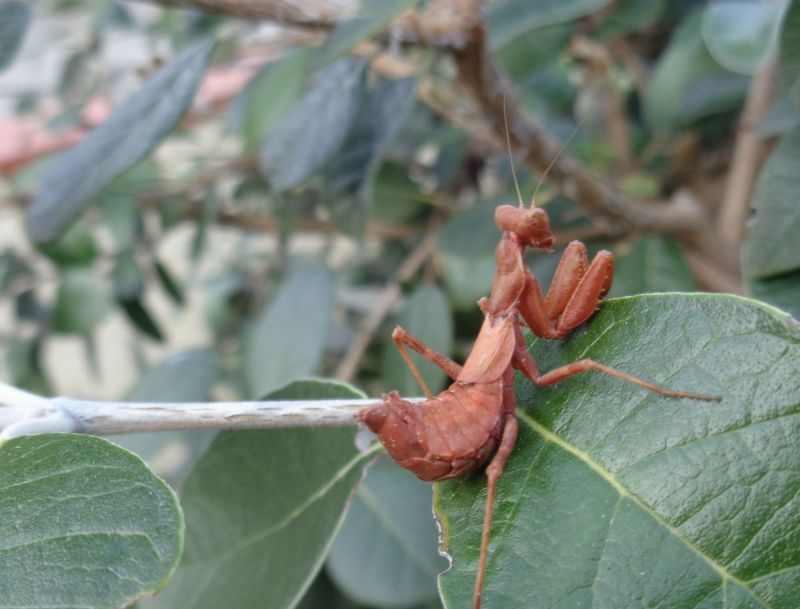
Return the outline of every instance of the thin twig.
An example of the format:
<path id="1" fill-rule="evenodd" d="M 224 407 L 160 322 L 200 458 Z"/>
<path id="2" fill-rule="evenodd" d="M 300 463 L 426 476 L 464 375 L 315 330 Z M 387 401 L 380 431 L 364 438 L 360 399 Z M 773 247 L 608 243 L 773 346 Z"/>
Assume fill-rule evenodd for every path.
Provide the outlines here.
<path id="1" fill-rule="evenodd" d="M 768 153 L 769 148 L 763 138 L 757 133 L 756 128 L 767 112 L 775 93 L 777 82 L 777 58 L 773 57 L 758 70 L 751 81 L 745 105 L 740 119 L 737 136 L 729 171 L 727 177 L 717 224 L 721 238 L 737 246 L 741 239 L 750 204 L 751 195 L 758 172 Z"/>
<path id="2" fill-rule="evenodd" d="M 89 401 L 64 397 L 46 398 L 0 383 L 0 440 L 40 433 L 67 432 L 100 435 L 169 431 L 240 429 L 289 428 L 320 426 L 356 426 L 354 416 L 359 410 L 377 403 L 376 399 L 237 402 L 182 403 L 136 403 Z M 405 398 L 413 403 L 424 398 Z"/>
<path id="3" fill-rule="evenodd" d="M 434 248 L 438 231 L 439 223 L 434 221 L 423 239 L 405 260 L 397 271 L 392 279 L 384 288 L 362 325 L 337 369 L 335 376 L 338 380 L 349 381 L 354 377 L 361 359 L 379 326 L 391 310 L 394 304 L 400 295 L 402 282 L 407 281 L 421 266 L 430 255 Z"/>
<path id="4" fill-rule="evenodd" d="M 162 5 L 193 9 L 212 14 L 224 15 L 243 18 L 275 21 L 283 25 L 317 29 L 332 29 L 339 21 L 354 17 L 360 3 L 355 0 L 148 0 L 149 2 Z"/>

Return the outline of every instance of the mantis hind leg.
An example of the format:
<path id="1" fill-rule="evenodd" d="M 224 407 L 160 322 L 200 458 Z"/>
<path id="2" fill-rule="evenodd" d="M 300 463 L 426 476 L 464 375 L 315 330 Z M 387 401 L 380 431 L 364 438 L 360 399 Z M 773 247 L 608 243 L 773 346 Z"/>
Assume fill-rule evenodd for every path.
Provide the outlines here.
<path id="1" fill-rule="evenodd" d="M 454 361 L 436 351 L 398 325 L 392 333 L 392 339 L 405 362 L 416 380 L 427 397 L 431 398 L 432 394 L 416 365 L 405 348 L 407 346 L 438 367 L 454 380 L 461 371 L 462 367 Z"/>
<path id="2" fill-rule="evenodd" d="M 492 527 L 497 483 L 503 472 L 507 461 L 513 450 L 518 436 L 518 425 L 515 415 L 516 400 L 514 396 L 513 385 L 514 373 L 510 367 L 505 376 L 503 404 L 504 422 L 502 434 L 498 448 L 486 469 L 487 483 L 487 494 L 483 522 L 479 560 L 473 599 L 473 609 L 480 609 L 483 585 L 488 559 L 488 551 Z"/>

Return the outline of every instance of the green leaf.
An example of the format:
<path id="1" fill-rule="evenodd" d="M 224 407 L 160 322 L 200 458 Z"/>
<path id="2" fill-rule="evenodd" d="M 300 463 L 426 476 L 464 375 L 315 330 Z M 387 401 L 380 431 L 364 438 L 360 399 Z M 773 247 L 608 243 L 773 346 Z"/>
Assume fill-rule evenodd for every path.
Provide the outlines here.
<path id="1" fill-rule="evenodd" d="M 617 38 L 641 30 L 657 22 L 664 14 L 667 4 L 666 0 L 620 0 L 614 4 L 614 10 L 609 12 L 605 20 L 601 22 L 593 33 L 599 38 Z"/>
<path id="2" fill-rule="evenodd" d="M 784 6 L 774 3 L 755 3 L 744 0 L 725 0 L 712 3 L 705 8 L 702 21 L 702 35 L 712 56 L 726 69 L 745 75 L 753 75 L 766 59 L 775 46 Z"/>
<path id="3" fill-rule="evenodd" d="M 140 91 L 129 99 L 107 120 L 86 138 L 58 158 L 43 180 L 38 194 L 28 209 L 28 225 L 31 238 L 38 243 L 54 241 L 76 219 L 91 200 L 96 195 L 117 176 L 144 158 L 174 127 L 192 101 L 197 86 L 209 62 L 213 48 L 212 44 L 205 42 L 183 52 L 151 78 Z"/>
<path id="4" fill-rule="evenodd" d="M 396 320 L 398 324 L 440 353 L 449 357 L 452 351 L 454 333 L 452 315 L 446 298 L 441 289 L 432 285 L 423 285 L 413 292 Z M 405 396 L 422 395 L 422 391 L 401 356 L 391 339 L 387 337 L 384 349 L 382 379 L 386 390 L 395 390 Z M 412 353 L 412 358 L 416 361 L 422 375 L 432 392 L 437 393 L 446 385 L 447 377 L 440 369 L 430 362 Z"/>
<path id="5" fill-rule="evenodd" d="M 264 140 L 280 123 L 283 118 L 301 97 L 307 80 L 307 65 L 311 52 L 307 49 L 301 49 L 292 52 L 285 57 L 264 67 L 248 84 L 242 95 L 242 109 L 241 128 L 247 150 L 252 151 L 257 150 Z"/>
<path id="6" fill-rule="evenodd" d="M 93 234 L 88 223 L 84 222 L 79 222 L 74 224 L 55 242 L 40 245 L 38 249 L 44 254 L 60 266 L 83 266 L 91 264 L 97 257 L 98 253 Z"/>
<path id="7" fill-rule="evenodd" d="M 124 299 L 119 301 L 121 307 L 126 316 L 136 329 L 153 340 L 161 342 L 165 339 L 162 331 L 157 322 L 140 297 L 130 299 Z"/>
<path id="8" fill-rule="evenodd" d="M 748 288 L 753 297 L 766 302 L 793 315 L 796 319 L 800 319 L 800 270 L 788 273 L 761 279 L 753 279 L 747 282 Z"/>
<path id="9" fill-rule="evenodd" d="M 88 334 L 95 326 L 101 322 L 109 311 L 111 306 L 111 296 L 107 287 L 104 282 L 88 270 L 69 268 L 61 271 L 52 322 L 53 330 L 57 332 L 83 334 Z"/>
<path id="10" fill-rule="evenodd" d="M 186 549 L 184 559 L 171 585 L 151 603 L 156 607 L 194 609 L 229 607 L 291 608 L 302 596 L 320 567 L 343 517 L 346 503 L 373 452 L 359 454 L 353 442 L 354 428 L 327 429 L 317 428 L 240 431 L 220 433 L 185 482 L 181 497 L 187 521 Z M 271 395 L 269 399 L 360 398 L 364 395 L 346 385 L 313 380 L 296 382 Z"/>
<path id="11" fill-rule="evenodd" d="M 380 608 L 408 607 L 437 598 L 436 576 L 447 568 L 447 563 L 437 554 L 437 532 L 430 511 L 432 496 L 431 485 L 420 481 L 411 473 L 399 467 L 385 456 L 370 467 L 366 481 L 357 489 L 341 530 L 335 540 L 326 564 L 328 573 L 340 589 L 349 597 L 361 604 Z"/>
<path id="12" fill-rule="evenodd" d="M 175 278 L 166 265 L 155 259 L 153 263 L 157 278 L 161 286 L 174 303 L 178 305 L 184 305 L 186 300 L 183 286 Z"/>
<path id="13" fill-rule="evenodd" d="M 370 217 L 388 223 L 403 223 L 411 220 L 420 214 L 427 206 L 425 195 L 421 191 L 419 185 L 409 177 L 407 167 L 395 163 L 387 162 L 382 165 L 376 176 L 373 191 L 373 201 L 370 210 Z"/>
<path id="14" fill-rule="evenodd" d="M 370 38 L 380 32 L 401 12 L 415 5 L 418 0 L 363 0 L 358 16 L 352 19 L 339 23 L 317 53 L 315 60 L 318 65 L 323 65 L 341 57 L 363 40 Z"/>
<path id="15" fill-rule="evenodd" d="M 747 222 L 742 249 L 742 260 L 743 272 L 747 278 L 761 278 L 784 273 L 800 268 L 800 240 L 796 239 L 800 231 L 800 207 L 797 203 L 797 193 L 800 186 L 800 175 L 797 171 L 797 160 L 800 156 L 800 127 L 784 136 L 761 169 L 752 197 L 753 216 Z"/>
<path id="16" fill-rule="evenodd" d="M 780 80 L 783 90 L 787 93 L 789 98 L 796 106 L 800 106 L 800 0 L 790 0 L 782 22 L 779 44 L 780 54 L 779 70 Z"/>
<path id="17" fill-rule="evenodd" d="M 170 489 L 134 455 L 100 438 L 65 434 L 47 434 L 13 439 L 0 446 L 0 529 L 4 530 L 0 552 L 0 601 L 4 607 L 91 608 L 121 607 L 144 595 L 155 593 L 164 586 L 178 563 L 183 539 L 183 522 L 176 498 Z"/>
<path id="18" fill-rule="evenodd" d="M 794 104 L 790 98 L 786 95 L 778 94 L 764 117 L 758 125 L 756 131 L 761 138 L 768 138 L 785 134 L 800 125 L 800 107 Z"/>
<path id="19" fill-rule="evenodd" d="M 629 252 L 616 258 L 614 278 L 610 296 L 613 297 L 651 292 L 692 291 L 696 288 L 691 271 L 679 246 L 672 240 L 659 236 L 649 236 L 637 240 Z"/>
<path id="20" fill-rule="evenodd" d="M 127 251 L 118 255 L 115 262 L 112 274 L 114 285 L 115 296 L 120 300 L 131 300 L 136 299 L 143 294 L 145 282 L 144 275 L 134 251 Z"/>
<path id="21" fill-rule="evenodd" d="M 319 73 L 315 85 L 289 112 L 269 135 L 260 152 L 260 171 L 269 181 L 270 187 L 276 192 L 282 192 L 297 186 L 313 175 L 332 159 L 342 145 L 360 106 L 362 79 L 365 64 L 363 60 L 353 59 L 344 59 L 329 66 Z"/>
<path id="22" fill-rule="evenodd" d="M 474 311 L 476 301 L 487 294 L 487 286 L 491 286 L 496 270 L 494 252 L 501 234 L 494 221 L 495 204 L 485 203 L 473 207 L 463 214 L 453 217 L 444 225 L 437 240 L 437 249 L 442 264 L 443 278 L 451 305 L 455 308 Z"/>
<path id="23" fill-rule="evenodd" d="M 659 130 L 670 130 L 687 124 L 704 116 L 738 107 L 747 87 L 747 79 L 727 72 L 710 55 L 701 35 L 702 11 L 696 10 L 688 16 L 673 35 L 666 50 L 660 57 L 652 73 L 644 101 L 644 115 L 651 128 Z"/>
<path id="24" fill-rule="evenodd" d="M 333 274 L 322 265 L 300 267 L 287 277 L 272 302 L 263 310 L 246 333 L 243 358 L 243 373 L 251 397 L 258 398 L 297 378 L 310 375 L 316 368 L 322 356 L 332 315 L 335 288 Z"/>
<path id="25" fill-rule="evenodd" d="M 330 206 L 334 220 L 341 229 L 350 234 L 363 235 L 367 209 L 372 199 L 374 183 L 383 153 L 397 135 L 416 99 L 416 78 L 406 78 L 385 82 L 374 88 L 364 100 L 345 143 L 330 168 L 325 172 L 327 193 L 331 199 Z"/>
<path id="26" fill-rule="evenodd" d="M 800 453 L 796 439 L 800 429 L 800 329 L 785 314 L 748 299 L 719 295 L 649 295 L 603 303 L 596 317 L 566 342 L 535 340 L 531 351 L 544 372 L 585 356 L 672 388 L 722 396 L 721 403 L 667 399 L 598 373 L 580 375 L 553 387 L 537 389 L 527 382 L 518 384 L 520 437 L 499 485 L 484 596 L 484 606 L 618 609 L 670 607 L 794 609 L 800 569 Z M 437 485 L 435 500 L 453 567 L 440 581 L 446 607 L 468 607 L 475 575 L 485 493 L 482 475 Z"/>
<path id="27" fill-rule="evenodd" d="M 0 70 L 2 70 L 12 62 L 24 37 L 31 19 L 32 12 L 28 2 L 21 0 L 4 0 L 0 5 Z"/>
<path id="28" fill-rule="evenodd" d="M 490 4 L 487 21 L 491 47 L 496 48 L 509 42 L 518 36 L 530 30 L 571 21 L 590 14 L 608 4 L 610 0 L 540 0 L 533 2 L 526 0 L 503 0 Z"/>

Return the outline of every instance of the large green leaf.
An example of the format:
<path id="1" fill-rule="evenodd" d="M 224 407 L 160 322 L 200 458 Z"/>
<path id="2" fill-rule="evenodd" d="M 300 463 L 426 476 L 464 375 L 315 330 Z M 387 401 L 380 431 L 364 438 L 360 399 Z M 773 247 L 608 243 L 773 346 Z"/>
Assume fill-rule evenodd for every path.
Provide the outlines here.
<path id="1" fill-rule="evenodd" d="M 637 240 L 626 254 L 617 256 L 613 283 L 610 296 L 613 297 L 651 292 L 682 291 L 692 291 L 696 287 L 691 272 L 679 246 L 674 242 L 662 236 L 649 236 Z"/>
<path id="2" fill-rule="evenodd" d="M 490 5 L 488 16 L 488 25 L 491 47 L 496 48 L 501 46 L 527 31 L 538 28 L 574 20 L 592 13 L 609 3 L 609 0 L 539 0 L 535 2 L 528 0 L 501 0 Z"/>
<path id="3" fill-rule="evenodd" d="M 372 607 L 409 607 L 437 598 L 436 576 L 446 568 L 446 563 L 436 552 L 437 533 L 430 511 L 432 496 L 431 485 L 420 481 L 411 473 L 399 467 L 386 457 L 382 457 L 370 469 L 366 481 L 356 492 L 343 526 L 333 545 L 326 564 L 328 572 L 339 587 L 353 600 Z"/>
<path id="4" fill-rule="evenodd" d="M 29 4 L 23 0 L 4 0 L 0 5 L 0 70 L 4 69 L 14 58 L 23 39 L 31 18 L 31 10 Z"/>
<path id="5" fill-rule="evenodd" d="M 355 18 L 339 23 L 326 41 L 320 48 L 316 60 L 320 65 L 337 59 L 349 51 L 363 40 L 367 39 L 377 34 L 386 27 L 393 18 L 403 11 L 416 4 L 417 0 L 363 0 L 358 14 Z"/>
<path id="6" fill-rule="evenodd" d="M 738 73 L 748 75 L 754 74 L 767 58 L 775 45 L 784 6 L 777 3 L 756 3 L 743 0 L 725 0 L 708 5 L 705 9 L 702 22 L 702 35 L 712 56 L 725 68 Z"/>
<path id="7" fill-rule="evenodd" d="M 365 63 L 359 59 L 343 59 L 327 67 L 318 75 L 315 85 L 288 113 L 270 134 L 260 151 L 260 171 L 269 180 L 270 186 L 275 192 L 282 192 L 297 186 L 313 175 L 328 163 L 344 142 L 360 104 L 362 89 L 362 79 Z"/>
<path id="8" fill-rule="evenodd" d="M 183 538 L 183 521 L 175 496 L 136 456 L 100 438 L 65 434 L 45 434 L 14 439 L 0 445 L 0 529 L 3 533 L 0 543 L 0 606 L 11 608 L 39 608 L 58 609 L 122 607 L 140 596 L 156 592 L 165 585 L 178 562 Z"/>
<path id="9" fill-rule="evenodd" d="M 797 170 L 797 161 L 800 156 L 800 128 L 796 128 L 784 136 L 762 168 L 753 193 L 752 204 L 754 214 L 747 222 L 742 250 L 742 261 L 743 271 L 746 276 L 762 278 L 787 272 L 800 268 L 800 241 L 797 237 L 800 232 L 800 206 L 797 202 L 797 193 L 800 186 L 800 175 Z"/>
<path id="10" fill-rule="evenodd" d="M 343 518 L 345 505 L 373 452 L 360 454 L 353 441 L 354 428 L 324 429 L 285 429 L 221 432 L 185 482 L 181 497 L 186 516 L 187 534 L 185 557 L 171 585 L 151 603 L 156 607 L 191 609 L 251 609 L 290 608 L 299 600 L 321 565 Z M 313 380 L 296 382 L 268 397 L 272 399 L 360 398 L 364 395 L 346 385 Z"/>
<path id="11" fill-rule="evenodd" d="M 107 120 L 85 139 L 62 155 L 43 179 L 39 192 L 28 210 L 28 225 L 31 238 L 36 242 L 48 242 L 54 240 L 75 220 L 90 201 L 117 176 L 138 162 L 156 146 L 174 127 L 192 101 L 196 89 L 211 57 L 213 45 L 207 41 L 183 52 L 151 78 L 142 89 L 129 99 Z"/>
<path id="12" fill-rule="evenodd" d="M 409 298 L 397 319 L 397 323 L 409 332 L 422 340 L 435 350 L 449 357 L 453 346 L 453 324 L 452 315 L 446 297 L 440 288 L 432 285 L 425 285 L 415 290 Z M 422 395 L 422 391 L 391 339 L 387 340 L 384 350 L 382 379 L 386 390 L 395 390 L 404 396 Z M 448 378 L 438 367 L 407 349 L 417 364 L 422 375 L 431 390 L 437 394 L 444 386 Z"/>
<path id="13" fill-rule="evenodd" d="M 326 341 L 332 314 L 334 298 L 334 278 L 330 271 L 322 265 L 300 267 L 287 277 L 273 300 L 261 313 L 246 333 L 244 351 L 243 373 L 251 396 L 257 398 L 280 387 L 297 378 L 310 375 L 320 362 Z"/>
<path id="14" fill-rule="evenodd" d="M 800 574 L 800 424 L 800 329 L 786 315 L 754 301 L 723 295 L 649 295 L 606 302 L 591 323 L 565 342 L 535 340 L 531 351 L 544 371 L 585 356 L 673 388 L 721 396 L 721 403 L 666 399 L 598 373 L 584 374 L 553 387 L 537 389 L 525 381 L 518 386 L 521 435 L 499 485 L 484 599 L 484 607 L 598 609 L 710 608 L 796 609 Z M 454 567 L 440 581 L 447 608 L 469 607 L 478 550 L 485 491 L 482 475 L 438 485 L 435 500 Z"/>

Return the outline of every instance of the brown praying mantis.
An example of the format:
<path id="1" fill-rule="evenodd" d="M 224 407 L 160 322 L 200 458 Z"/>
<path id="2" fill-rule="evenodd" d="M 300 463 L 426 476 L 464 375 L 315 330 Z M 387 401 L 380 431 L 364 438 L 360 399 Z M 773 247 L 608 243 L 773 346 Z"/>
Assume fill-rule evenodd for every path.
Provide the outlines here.
<path id="1" fill-rule="evenodd" d="M 514 370 L 518 371 L 537 386 L 553 385 L 579 373 L 594 370 L 639 386 L 665 397 L 715 401 L 720 398 L 666 389 L 634 376 L 587 358 L 541 374 L 527 349 L 521 328 L 523 322 L 537 337 L 559 341 L 589 319 L 611 287 L 614 267 L 614 254 L 605 250 L 598 252 L 590 264 L 585 245 L 578 241 L 571 242 L 564 252 L 546 295 L 522 259 L 527 248 L 552 252 L 554 240 L 546 211 L 533 205 L 525 207 L 519 195 L 519 206 L 501 205 L 495 210 L 495 222 L 503 233 L 495 252 L 497 269 L 489 297 L 477 302 L 485 319 L 470 353 L 463 366 L 432 349 L 400 327 L 393 330 L 392 339 L 427 397 L 423 403 L 409 403 L 394 392 L 384 395 L 382 402 L 358 413 L 355 417 L 376 433 L 392 459 L 425 481 L 433 482 L 464 476 L 486 465 L 487 491 L 478 568 L 474 588 L 473 609 L 479 609 L 487 561 L 497 482 L 514 447 L 519 432 L 515 415 Z M 449 387 L 434 397 L 407 352 L 407 346 L 443 370 L 454 381 Z"/>

